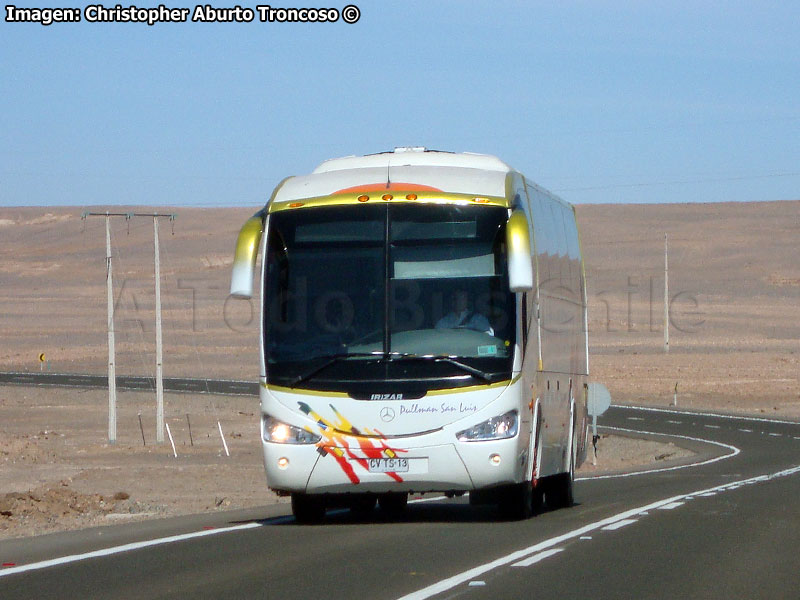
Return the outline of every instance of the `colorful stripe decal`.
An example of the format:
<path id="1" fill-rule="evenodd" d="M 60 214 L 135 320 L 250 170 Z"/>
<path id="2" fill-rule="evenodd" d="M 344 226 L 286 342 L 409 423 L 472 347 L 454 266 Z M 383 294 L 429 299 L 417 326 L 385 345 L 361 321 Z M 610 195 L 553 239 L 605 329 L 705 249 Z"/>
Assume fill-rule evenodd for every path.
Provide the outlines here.
<path id="1" fill-rule="evenodd" d="M 385 437 L 380 431 L 367 428 L 358 429 L 343 415 L 333 405 L 329 405 L 335 416 L 335 422 L 331 422 L 320 415 L 304 402 L 298 402 L 299 409 L 317 422 L 324 425 L 321 429 L 322 440 L 317 443 L 317 451 L 323 456 L 330 455 L 353 484 L 360 484 L 360 479 L 353 465 L 357 465 L 369 472 L 368 459 L 395 458 L 400 454 L 408 451 L 389 447 L 385 442 Z M 395 472 L 386 472 L 385 475 L 398 482 L 403 482 L 402 476 Z M 355 453 L 354 448 L 361 452 L 366 458 Z M 369 438 L 361 437 L 364 435 L 373 436 Z"/>

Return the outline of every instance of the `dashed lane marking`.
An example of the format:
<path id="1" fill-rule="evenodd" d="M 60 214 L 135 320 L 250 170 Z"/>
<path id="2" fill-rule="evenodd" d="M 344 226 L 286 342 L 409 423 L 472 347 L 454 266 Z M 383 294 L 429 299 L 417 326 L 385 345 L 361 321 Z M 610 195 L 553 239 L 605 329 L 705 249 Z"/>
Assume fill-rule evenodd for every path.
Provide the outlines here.
<path id="1" fill-rule="evenodd" d="M 619 521 L 608 525 L 601 528 L 604 530 L 616 530 L 633 523 L 637 522 L 637 519 L 626 519 Z"/>
<path id="2" fill-rule="evenodd" d="M 547 550 L 536 554 L 524 560 L 518 562 L 511 565 L 513 567 L 527 567 L 537 563 L 544 559 L 559 553 L 563 551 L 563 548 L 555 548 L 553 549 Z"/>
<path id="3" fill-rule="evenodd" d="M 800 465 L 776 472 L 733 482 L 710 488 L 668 498 L 637 508 L 631 509 L 610 517 L 588 524 L 576 529 L 511 553 L 465 571 L 403 596 L 398 600 L 424 600 L 469 582 L 486 573 L 524 560 L 537 554 L 560 545 L 567 541 L 578 538 L 592 532 L 626 520 L 633 520 L 642 513 L 685 500 L 694 495 L 733 490 L 745 485 L 750 485 L 770 481 L 777 478 L 786 477 L 800 473 Z"/>

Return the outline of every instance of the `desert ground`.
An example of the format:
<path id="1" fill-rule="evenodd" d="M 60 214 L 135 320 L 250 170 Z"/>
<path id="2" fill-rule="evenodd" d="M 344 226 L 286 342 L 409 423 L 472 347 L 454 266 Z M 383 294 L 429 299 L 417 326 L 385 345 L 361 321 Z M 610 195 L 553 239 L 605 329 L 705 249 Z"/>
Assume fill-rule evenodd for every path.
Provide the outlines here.
<path id="1" fill-rule="evenodd" d="M 676 383 L 678 407 L 800 418 L 800 265 L 797 260 L 800 201 L 752 203 L 643 205 L 585 205 L 577 208 L 587 274 L 591 379 L 606 383 L 615 402 L 666 406 L 673 402 Z M 168 443 L 155 445 L 154 392 L 120 392 L 118 443 L 107 444 L 106 391 L 0 386 L 0 538 L 137 519 L 251 506 L 279 501 L 265 487 L 259 452 L 257 399 L 250 397 L 166 394 L 166 416 L 176 444 L 177 459 Z M 103 373 L 107 372 L 105 223 L 102 217 L 81 218 L 84 207 L 0 208 L 0 371 Z M 157 208 L 159 212 L 178 216 L 160 223 L 164 353 L 164 375 L 254 380 L 257 375 L 257 323 L 254 304 L 227 298 L 234 240 L 240 226 L 256 209 Z M 112 218 L 112 246 L 116 312 L 117 374 L 154 375 L 153 223 L 150 217 Z M 683 456 L 681 448 L 611 436 L 600 441 L 597 468 L 587 464 L 586 470 L 615 469 Z M 663 351 L 664 233 L 669 234 L 670 350 Z M 218 428 L 222 427 L 231 455 L 224 452 Z"/>

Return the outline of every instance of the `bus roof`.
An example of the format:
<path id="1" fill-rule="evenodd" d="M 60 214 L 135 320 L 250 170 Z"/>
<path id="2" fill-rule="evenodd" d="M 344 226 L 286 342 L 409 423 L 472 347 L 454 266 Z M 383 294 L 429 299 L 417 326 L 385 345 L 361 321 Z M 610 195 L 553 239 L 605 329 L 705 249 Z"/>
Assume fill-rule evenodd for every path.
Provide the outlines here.
<path id="1" fill-rule="evenodd" d="M 495 157 L 489 155 L 432 151 L 417 147 L 409 148 L 397 148 L 393 151 L 357 157 L 353 156 L 328 160 L 320 164 L 311 174 L 288 178 L 277 188 L 271 201 L 271 210 L 276 209 L 278 204 L 313 198 L 336 196 L 357 196 L 362 193 L 388 193 L 392 191 L 417 192 L 420 196 L 434 194 L 463 194 L 483 197 L 506 198 L 506 177 L 513 169 Z"/>
<path id="2" fill-rule="evenodd" d="M 377 167 L 385 169 L 388 167 L 413 166 L 468 168 L 502 172 L 506 173 L 512 170 L 509 166 L 496 157 L 489 155 L 470 153 L 458 153 L 442 151 L 429 150 L 423 147 L 398 147 L 392 151 L 360 156 L 350 156 L 326 160 L 315 169 L 313 173 L 323 173 L 335 171 Z"/>

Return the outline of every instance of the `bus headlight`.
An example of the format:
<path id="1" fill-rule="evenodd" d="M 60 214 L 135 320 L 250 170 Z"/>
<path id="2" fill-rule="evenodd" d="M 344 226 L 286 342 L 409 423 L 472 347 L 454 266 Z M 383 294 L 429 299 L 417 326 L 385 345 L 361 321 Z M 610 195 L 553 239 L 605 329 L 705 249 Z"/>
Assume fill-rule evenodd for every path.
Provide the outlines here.
<path id="1" fill-rule="evenodd" d="M 504 439 L 513 437 L 517 434 L 519 417 L 517 410 L 512 410 L 502 415 L 489 419 L 474 426 L 468 429 L 458 432 L 456 436 L 458 440 L 466 442 Z"/>
<path id="2" fill-rule="evenodd" d="M 262 437 L 265 442 L 281 443 L 288 444 L 312 444 L 320 441 L 321 437 L 307 430 L 284 423 L 268 415 L 263 415 L 262 420 Z"/>

